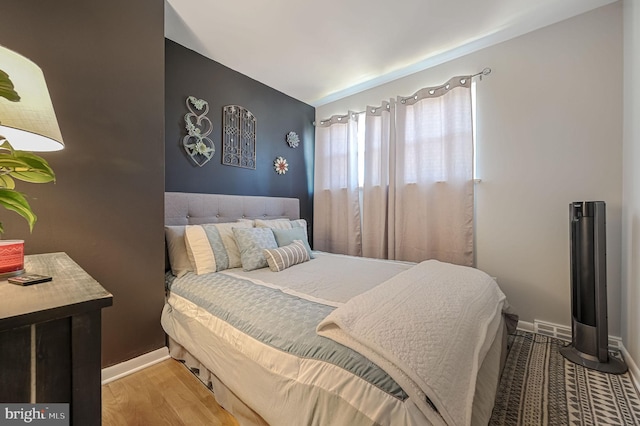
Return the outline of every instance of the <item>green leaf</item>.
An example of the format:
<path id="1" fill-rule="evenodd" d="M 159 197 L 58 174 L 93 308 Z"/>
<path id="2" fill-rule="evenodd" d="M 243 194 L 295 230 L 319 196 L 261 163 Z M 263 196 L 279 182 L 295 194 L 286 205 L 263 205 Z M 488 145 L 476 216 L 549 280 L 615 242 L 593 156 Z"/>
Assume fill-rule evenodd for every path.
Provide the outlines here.
<path id="1" fill-rule="evenodd" d="M 37 219 L 30 206 L 22 194 L 14 190 L 8 189 L 0 189 L 0 205 L 4 206 L 7 209 L 17 213 L 27 220 L 31 232 Z"/>
<path id="2" fill-rule="evenodd" d="M 46 160 L 30 152 L 20 151 L 14 150 L 10 143 L 5 140 L 0 146 L 0 205 L 9 210 L 14 211 L 26 219 L 29 225 L 31 231 L 37 219 L 30 206 L 27 201 L 21 193 L 15 191 L 15 179 L 31 183 L 44 183 L 55 181 L 55 174 Z M 3 232 L 2 224 L 0 224 L 0 233 Z"/>
<path id="3" fill-rule="evenodd" d="M 52 182 L 54 179 L 50 176 L 42 173 L 36 172 L 32 172 L 28 171 L 22 172 L 15 171 L 8 174 L 14 179 L 30 183 L 45 183 Z"/>
<path id="4" fill-rule="evenodd" d="M 46 183 L 55 181 L 55 175 L 53 171 L 46 160 L 32 153 L 20 151 L 15 151 L 12 153 L 0 153 L 0 170 L 4 170 L 9 172 L 10 176 L 16 179 L 31 183 Z"/>
<path id="5" fill-rule="evenodd" d="M 54 181 L 55 177 L 50 175 L 50 174 L 39 171 L 13 171 L 8 174 L 13 178 L 26 182 L 31 183 L 46 183 Z"/>
<path id="6" fill-rule="evenodd" d="M 3 97 L 13 102 L 17 102 L 21 99 L 17 92 L 14 90 L 14 86 L 7 73 L 1 70 L 0 71 L 0 97 Z"/>
<path id="7" fill-rule="evenodd" d="M 30 168 L 30 165 L 23 159 L 16 158 L 14 155 L 7 153 L 0 153 L 0 168 L 7 169 L 24 168 L 25 170 Z"/>
<path id="8" fill-rule="evenodd" d="M 4 229 L 2 223 L 0 223 L 0 234 L 4 233 Z"/>
<path id="9" fill-rule="evenodd" d="M 8 175 L 4 174 L 0 176 L 0 188 L 13 189 L 15 189 L 15 180 Z"/>
<path id="10" fill-rule="evenodd" d="M 40 173 L 45 174 L 51 177 L 51 180 L 55 180 L 55 174 L 45 159 L 37 155 L 33 154 L 29 152 L 19 151 L 15 151 L 14 154 L 17 159 L 22 161 L 28 165 L 32 170 L 29 171 L 36 171 Z"/>

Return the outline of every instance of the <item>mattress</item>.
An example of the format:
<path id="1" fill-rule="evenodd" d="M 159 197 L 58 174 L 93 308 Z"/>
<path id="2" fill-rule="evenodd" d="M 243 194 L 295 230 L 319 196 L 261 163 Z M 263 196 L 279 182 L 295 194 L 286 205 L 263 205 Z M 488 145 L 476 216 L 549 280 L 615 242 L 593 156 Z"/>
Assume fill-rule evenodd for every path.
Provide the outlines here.
<path id="1" fill-rule="evenodd" d="M 357 258 L 316 252 L 316 259 L 278 273 L 264 269 L 248 272 L 237 269 L 202 275 L 188 273 L 179 279 L 167 275 L 168 297 L 162 316 L 162 325 L 176 347 L 171 349 L 174 356 L 187 359 L 210 372 L 216 397 L 222 405 L 237 416 L 241 424 L 376 425 L 395 424 L 410 425 L 445 424 L 433 406 L 434 416 L 426 416 L 402 387 L 382 368 L 356 351 L 316 333 L 316 328 L 322 320 L 357 296 L 366 293 L 415 266 L 409 263 Z M 504 329 L 501 321 L 499 327 L 483 342 L 489 350 L 483 356 L 473 393 L 474 397 L 472 424 L 486 424 L 490 416 L 499 375 Z"/>

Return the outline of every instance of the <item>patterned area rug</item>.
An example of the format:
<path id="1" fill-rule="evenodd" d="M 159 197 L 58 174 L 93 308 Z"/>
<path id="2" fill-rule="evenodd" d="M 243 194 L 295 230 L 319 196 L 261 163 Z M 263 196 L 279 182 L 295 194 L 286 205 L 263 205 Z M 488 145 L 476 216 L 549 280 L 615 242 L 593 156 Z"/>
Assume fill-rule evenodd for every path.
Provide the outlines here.
<path id="1" fill-rule="evenodd" d="M 509 336 L 511 346 L 497 395 L 490 425 L 640 425 L 640 399 L 628 372 L 622 375 L 611 375 L 584 368 L 566 360 L 558 351 L 568 343 L 557 339 L 527 332 L 517 331 L 515 335 Z"/>

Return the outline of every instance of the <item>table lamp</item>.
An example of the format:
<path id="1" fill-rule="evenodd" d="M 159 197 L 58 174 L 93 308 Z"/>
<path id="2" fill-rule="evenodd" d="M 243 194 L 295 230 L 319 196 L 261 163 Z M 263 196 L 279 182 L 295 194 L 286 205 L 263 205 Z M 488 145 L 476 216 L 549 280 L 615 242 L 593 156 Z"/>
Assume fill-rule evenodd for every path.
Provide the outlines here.
<path id="1" fill-rule="evenodd" d="M 16 150 L 29 151 L 55 151 L 63 149 L 64 145 L 49 93 L 42 70 L 34 63 L 23 56 L 0 45 L 0 70 L 8 76 L 8 85 L 0 72 L 0 142 L 7 139 Z M 17 94 L 18 98 L 9 99 L 2 96 L 3 89 L 12 90 Z"/>
<path id="2" fill-rule="evenodd" d="M 13 210 L 23 216 L 32 228 L 36 218 L 22 193 L 16 192 L 14 179 L 35 183 L 45 183 L 54 180 L 53 172 L 45 160 L 25 151 L 56 151 L 65 148 L 42 70 L 34 63 L 23 56 L 0 45 L 0 143 L 2 150 L 0 157 L 0 204 L 9 210 Z M 0 279 L 24 272 L 24 240 L 0 240 Z M 6 146 L 5 141 L 9 141 L 10 147 Z"/>

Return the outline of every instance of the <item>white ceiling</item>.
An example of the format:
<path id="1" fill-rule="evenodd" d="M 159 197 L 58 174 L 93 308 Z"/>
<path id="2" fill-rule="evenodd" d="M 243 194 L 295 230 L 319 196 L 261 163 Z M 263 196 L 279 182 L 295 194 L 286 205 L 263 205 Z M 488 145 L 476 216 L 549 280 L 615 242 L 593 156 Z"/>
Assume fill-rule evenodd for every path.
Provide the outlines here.
<path id="1" fill-rule="evenodd" d="M 318 106 L 415 72 L 607 4 L 616 0 L 340 0 L 309 1 L 301 0 L 165 0 L 165 36 L 174 41 L 224 65 L 308 104 Z"/>

